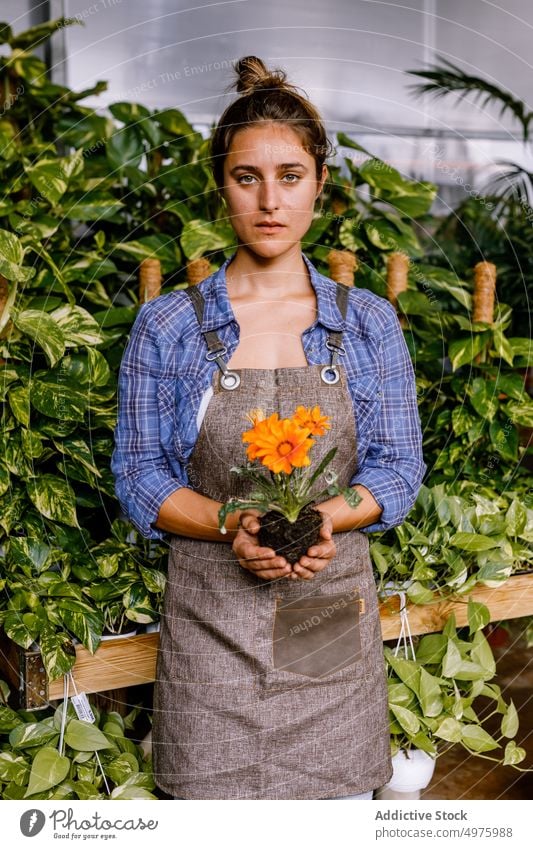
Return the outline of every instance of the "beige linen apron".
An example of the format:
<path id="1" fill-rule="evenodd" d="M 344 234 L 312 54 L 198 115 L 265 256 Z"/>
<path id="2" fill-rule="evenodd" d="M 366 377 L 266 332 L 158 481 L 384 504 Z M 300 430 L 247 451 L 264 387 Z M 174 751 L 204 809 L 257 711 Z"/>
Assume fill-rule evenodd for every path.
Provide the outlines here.
<path id="1" fill-rule="evenodd" d="M 367 536 L 357 530 L 334 534 L 337 553 L 325 569 L 309 581 L 283 579 L 263 581 L 241 567 L 229 544 L 172 536 L 154 698 L 153 732 L 154 770 L 157 784 L 170 795 L 188 799 L 320 799 L 364 793 L 386 783 L 391 775 L 386 680 L 379 618 Z M 352 402 L 343 367 L 335 363 L 343 351 L 339 334 L 330 334 L 331 365 L 290 368 L 228 370 L 220 354 L 222 346 L 215 333 L 205 334 L 210 356 L 221 368 L 213 374 L 213 390 L 187 470 L 192 489 L 219 502 L 247 492 L 249 485 L 229 469 L 246 461 L 241 434 L 251 426 L 244 414 L 259 406 L 268 414 L 278 410 L 281 417 L 291 416 L 297 405 L 318 406 L 331 419 L 331 429 L 316 440 L 311 457 L 314 464 L 334 445 L 339 449 L 329 468 L 337 472 L 339 485 L 348 486 L 356 464 L 356 436 Z"/>

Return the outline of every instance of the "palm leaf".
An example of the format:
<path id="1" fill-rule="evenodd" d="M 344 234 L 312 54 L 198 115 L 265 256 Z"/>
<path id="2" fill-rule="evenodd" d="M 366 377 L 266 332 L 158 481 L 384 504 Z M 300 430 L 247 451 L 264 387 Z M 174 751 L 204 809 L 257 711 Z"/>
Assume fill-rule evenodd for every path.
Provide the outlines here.
<path id="1" fill-rule="evenodd" d="M 506 199 L 510 198 L 520 202 L 522 201 L 531 205 L 533 202 L 533 172 L 529 171 L 520 165 L 509 161 L 501 160 L 495 163 L 500 166 L 504 166 L 508 169 L 497 174 L 486 183 L 482 190 L 487 194 L 491 194 L 499 198 Z"/>
<path id="2" fill-rule="evenodd" d="M 429 70 L 408 70 L 407 73 L 428 80 L 428 82 L 413 84 L 408 86 L 416 96 L 430 94 L 437 98 L 443 97 L 451 92 L 459 93 L 459 100 L 470 94 L 474 95 L 474 99 L 480 101 L 480 105 L 483 109 L 490 102 L 501 103 L 500 117 L 504 112 L 509 112 L 521 123 L 523 134 L 523 140 L 527 141 L 529 137 L 529 125 L 533 117 L 533 113 L 527 110 L 526 103 L 516 98 L 509 92 L 478 76 L 467 74 L 457 66 L 440 56 L 437 57 L 439 64 L 433 64 Z"/>

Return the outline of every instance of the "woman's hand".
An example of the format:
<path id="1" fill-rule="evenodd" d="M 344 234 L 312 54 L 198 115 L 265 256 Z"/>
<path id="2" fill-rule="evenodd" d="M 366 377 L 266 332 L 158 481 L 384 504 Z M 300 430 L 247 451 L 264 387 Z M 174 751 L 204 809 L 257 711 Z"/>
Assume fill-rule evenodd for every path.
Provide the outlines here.
<path id="1" fill-rule="evenodd" d="M 232 546 L 241 566 L 263 580 L 274 580 L 289 576 L 292 570 L 290 565 L 285 558 L 279 555 L 271 548 L 259 546 L 258 535 L 260 527 L 257 517 L 261 515 L 260 511 L 248 509 L 240 513 L 239 528 L 233 542 Z"/>
<path id="2" fill-rule="evenodd" d="M 325 568 L 336 554 L 336 548 L 333 538 L 333 523 L 330 515 L 317 507 L 317 511 L 320 512 L 323 518 L 319 541 L 310 548 L 299 560 L 292 568 L 291 579 L 297 579 L 310 580 L 319 572 Z"/>

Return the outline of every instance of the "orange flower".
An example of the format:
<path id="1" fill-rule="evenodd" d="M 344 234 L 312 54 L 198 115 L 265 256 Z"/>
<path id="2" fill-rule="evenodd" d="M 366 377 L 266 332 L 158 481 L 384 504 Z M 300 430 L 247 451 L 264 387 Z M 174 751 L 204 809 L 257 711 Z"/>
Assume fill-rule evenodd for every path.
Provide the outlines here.
<path id="1" fill-rule="evenodd" d="M 243 433 L 242 437 L 243 441 L 251 443 L 247 449 L 247 455 L 250 460 L 258 459 L 269 469 L 275 473 L 283 472 L 290 474 L 294 467 L 301 467 L 310 465 L 308 453 L 314 442 L 309 436 L 309 431 L 301 427 L 292 419 L 279 419 L 278 413 L 274 413 L 266 419 L 258 422 L 252 429 Z"/>
<path id="2" fill-rule="evenodd" d="M 325 431 L 331 427 L 329 420 L 329 416 L 322 415 L 319 406 L 317 405 L 311 409 L 300 405 L 296 409 L 293 419 L 299 426 L 308 430 L 311 436 L 320 436 L 324 435 Z"/>

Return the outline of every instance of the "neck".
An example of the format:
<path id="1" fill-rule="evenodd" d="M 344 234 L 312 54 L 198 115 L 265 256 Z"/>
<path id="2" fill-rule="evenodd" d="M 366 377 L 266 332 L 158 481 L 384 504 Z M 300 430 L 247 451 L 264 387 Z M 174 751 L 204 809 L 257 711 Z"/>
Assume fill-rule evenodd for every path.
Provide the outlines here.
<path id="1" fill-rule="evenodd" d="M 311 287 L 310 276 L 301 252 L 301 245 L 297 244 L 281 255 L 276 257 L 260 257 L 243 245 L 239 247 L 234 258 L 226 268 L 226 281 L 228 289 L 235 296 L 245 297 L 252 293 L 256 296 L 282 297 L 287 295 L 307 292 Z"/>

